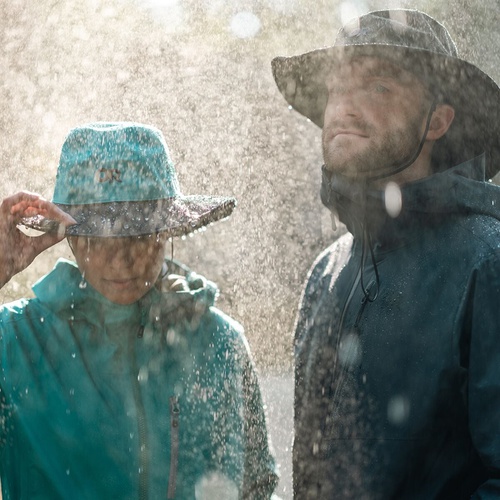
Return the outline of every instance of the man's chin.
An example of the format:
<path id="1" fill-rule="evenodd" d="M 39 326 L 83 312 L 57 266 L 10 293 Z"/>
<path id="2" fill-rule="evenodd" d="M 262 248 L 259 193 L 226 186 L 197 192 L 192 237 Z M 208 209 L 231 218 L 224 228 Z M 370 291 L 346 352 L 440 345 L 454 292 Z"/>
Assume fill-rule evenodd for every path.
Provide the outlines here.
<path id="1" fill-rule="evenodd" d="M 353 181 L 362 179 L 368 177 L 368 172 L 360 172 L 357 168 L 353 168 L 353 164 L 336 163 L 326 162 L 326 160 L 324 164 L 326 170 L 332 173 L 340 175 L 348 179 Z"/>

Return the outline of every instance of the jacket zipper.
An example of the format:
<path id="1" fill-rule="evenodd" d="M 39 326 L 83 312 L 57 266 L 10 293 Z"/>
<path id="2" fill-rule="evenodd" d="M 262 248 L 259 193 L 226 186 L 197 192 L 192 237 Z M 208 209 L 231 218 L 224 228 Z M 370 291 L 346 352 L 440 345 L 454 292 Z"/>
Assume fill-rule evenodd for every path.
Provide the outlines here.
<path id="1" fill-rule="evenodd" d="M 338 359 L 338 355 L 339 345 L 342 334 L 343 326 L 346 312 L 349 307 L 359 283 L 361 276 L 361 267 L 358 271 L 349 293 L 348 298 L 347 298 L 342 311 L 337 334 L 335 354 L 335 360 L 332 374 L 336 372 L 335 371 Z"/>
<path id="2" fill-rule="evenodd" d="M 180 409 L 177 395 L 170 397 L 170 433 L 171 439 L 170 462 L 169 482 L 168 484 L 167 499 L 175 499 L 177 478 L 178 462 L 179 440 L 179 423 Z"/>
<path id="3" fill-rule="evenodd" d="M 148 436 L 147 421 L 144 404 L 142 399 L 139 376 L 139 370 L 137 365 L 136 352 L 134 346 L 134 337 L 130 343 L 132 366 L 132 381 L 133 393 L 137 415 L 137 423 L 139 442 L 139 467 L 138 471 L 139 489 L 139 500 L 147 500 L 149 487 L 149 460 L 148 453 L 149 453 L 147 440 Z"/>
<path id="4" fill-rule="evenodd" d="M 335 353 L 335 361 L 332 373 L 332 377 L 335 377 L 335 372 L 338 360 L 338 354 L 340 346 L 340 341 L 342 334 L 343 326 L 346 312 L 353 298 L 354 293 L 358 286 L 361 278 L 361 268 L 360 268 L 353 283 L 348 297 L 343 308 L 337 336 L 337 341 Z M 342 388 L 345 376 L 344 375 L 343 370 L 341 370 L 332 400 L 333 402 L 334 413 L 336 413 L 338 406 L 337 400 L 339 392 Z M 361 301 L 359 310 L 356 317 L 353 327 L 356 332 L 364 310 L 368 302 L 368 297 L 364 293 Z M 372 279 L 367 288 L 368 294 L 375 282 Z"/>

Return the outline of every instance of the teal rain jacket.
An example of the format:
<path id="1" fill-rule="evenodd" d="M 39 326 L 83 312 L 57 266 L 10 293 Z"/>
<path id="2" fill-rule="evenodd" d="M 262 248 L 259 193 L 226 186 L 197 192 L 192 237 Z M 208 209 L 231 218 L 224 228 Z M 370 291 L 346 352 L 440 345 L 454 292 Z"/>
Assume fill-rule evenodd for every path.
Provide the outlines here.
<path id="1" fill-rule="evenodd" d="M 263 406 L 256 376 L 242 327 L 213 306 L 217 291 L 215 285 L 167 260 L 168 274 L 161 288 L 152 289 L 143 299 L 131 305 L 115 305 L 87 285 L 82 288 L 78 268 L 70 261 L 59 261 L 53 271 L 34 286 L 35 299 L 14 302 L 0 308 L 1 406 L 2 429 L 1 472 L 3 499 L 119 499 L 270 498 L 276 483 L 275 464 L 269 449 Z M 186 276 L 172 277 L 172 271 Z"/>

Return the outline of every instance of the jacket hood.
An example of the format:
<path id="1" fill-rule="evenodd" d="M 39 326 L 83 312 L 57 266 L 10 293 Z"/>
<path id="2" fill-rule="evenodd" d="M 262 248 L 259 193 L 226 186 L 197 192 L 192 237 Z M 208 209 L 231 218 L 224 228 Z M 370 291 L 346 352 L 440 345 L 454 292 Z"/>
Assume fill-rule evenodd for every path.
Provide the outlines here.
<path id="1" fill-rule="evenodd" d="M 32 288 L 39 301 L 56 314 L 69 320 L 85 319 L 93 324 L 107 325 L 125 322 L 133 318 L 140 318 L 140 328 L 144 329 L 147 323 L 161 321 L 162 326 L 183 323 L 190 329 L 196 328 L 199 320 L 209 307 L 214 305 L 219 293 L 217 286 L 178 262 L 169 260 L 164 261 L 162 273 L 155 286 L 141 300 L 129 305 L 114 304 L 94 289 L 87 283 L 81 287 L 82 277 L 76 263 L 63 259 L 59 259 L 53 271 L 39 280 Z"/>
<path id="2" fill-rule="evenodd" d="M 340 175 L 329 172 L 323 166 L 321 197 L 323 204 L 343 222 L 354 236 L 360 236 L 366 229 L 376 238 L 390 238 L 391 234 L 404 233 L 409 228 L 417 229 L 419 225 L 437 222 L 445 215 L 474 214 L 488 215 L 500 220 L 500 187 L 485 181 L 485 156 L 481 155 L 473 159 L 449 169 L 418 181 L 406 184 L 395 190 L 396 197 L 400 197 L 401 209 L 395 214 L 390 215 L 386 201 L 386 191 L 375 189 L 364 183 L 352 181 Z"/>

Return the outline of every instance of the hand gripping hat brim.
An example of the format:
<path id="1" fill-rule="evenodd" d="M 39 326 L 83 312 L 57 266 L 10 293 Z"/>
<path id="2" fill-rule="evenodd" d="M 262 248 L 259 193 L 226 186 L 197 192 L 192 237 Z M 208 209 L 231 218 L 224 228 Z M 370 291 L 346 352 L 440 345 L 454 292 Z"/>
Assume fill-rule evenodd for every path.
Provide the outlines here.
<path id="1" fill-rule="evenodd" d="M 231 197 L 200 195 L 186 196 L 181 193 L 173 163 L 163 136 L 160 131 L 153 127 L 135 123 L 119 122 L 89 124 L 73 129 L 67 137 L 63 145 L 56 180 L 53 202 L 75 219 L 78 223 L 66 228 L 66 236 L 111 237 L 127 237 L 158 233 L 163 233 L 170 237 L 185 235 L 231 215 L 237 201 Z M 59 224 L 38 217 L 23 220 L 23 225 L 44 231 L 56 231 Z"/>
<path id="2" fill-rule="evenodd" d="M 326 78 L 344 61 L 357 56 L 373 56 L 386 59 L 412 72 L 426 83 L 439 100 L 454 106 L 456 118 L 446 136 L 435 144 L 435 156 L 436 160 L 451 166 L 483 153 L 488 156 L 486 177 L 491 179 L 500 168 L 500 89 L 494 81 L 477 67 L 459 58 L 455 45 L 446 28 L 424 13 L 415 10 L 397 9 L 372 12 L 353 20 L 340 29 L 333 46 L 290 57 L 278 57 L 272 60 L 273 75 L 279 90 L 291 106 L 321 128 L 327 100 Z"/>

